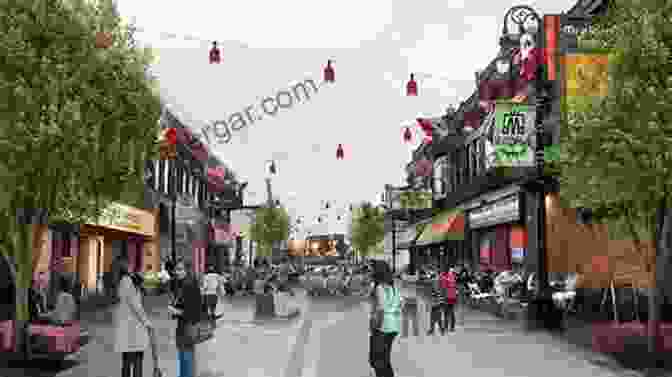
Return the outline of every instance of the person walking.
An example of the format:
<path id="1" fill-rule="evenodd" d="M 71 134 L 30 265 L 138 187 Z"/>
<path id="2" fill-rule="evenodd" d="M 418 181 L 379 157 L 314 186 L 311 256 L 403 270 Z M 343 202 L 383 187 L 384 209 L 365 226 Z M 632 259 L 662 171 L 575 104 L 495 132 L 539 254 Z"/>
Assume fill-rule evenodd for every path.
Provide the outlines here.
<path id="1" fill-rule="evenodd" d="M 173 318 L 177 320 L 176 335 L 176 344 L 178 352 L 178 377 L 194 377 L 196 373 L 195 347 L 198 335 L 196 330 L 197 326 L 201 319 L 201 296 L 199 286 L 193 271 L 193 264 L 189 260 L 178 262 L 175 267 L 175 275 L 177 279 L 177 283 L 176 296 L 168 309 Z"/>
<path id="2" fill-rule="evenodd" d="M 222 288 L 221 286 L 222 282 L 222 276 L 216 272 L 214 265 L 208 265 L 207 272 L 203 277 L 201 287 L 206 307 L 206 311 L 208 318 L 212 321 L 216 320 L 216 309 L 218 302 L 218 295 Z"/>
<path id="3" fill-rule="evenodd" d="M 122 353 L 121 377 L 143 377 L 143 360 L 144 352 L 149 346 L 150 338 L 153 334 L 153 327 L 143 307 L 142 300 L 142 279 L 129 273 L 128 268 L 128 260 L 121 257 L 118 261 L 119 274 L 121 278 L 118 284 L 118 295 L 119 301 L 114 311 L 115 351 Z"/>
<path id="4" fill-rule="evenodd" d="M 401 322 L 401 299 L 399 291 L 394 285 L 394 277 L 390 267 L 385 261 L 376 261 L 373 266 L 373 285 L 370 296 L 371 304 L 369 358 L 370 365 L 374 370 L 377 377 L 394 377 L 394 372 L 391 362 L 391 352 L 393 341 L 400 332 Z"/>
<path id="5" fill-rule="evenodd" d="M 438 323 L 441 333 L 443 334 L 446 332 L 441 319 L 442 309 L 445 302 L 445 297 L 440 285 L 440 277 L 437 276 L 434 280 L 432 284 L 430 295 L 430 315 L 429 328 L 426 335 L 433 335 L 436 326 Z"/>
<path id="6" fill-rule="evenodd" d="M 409 321 L 412 326 L 413 334 L 415 337 L 419 336 L 418 304 L 418 300 L 416 296 L 411 296 L 403 298 L 402 315 L 402 338 L 408 337 L 409 333 Z"/>
<path id="7" fill-rule="evenodd" d="M 442 333 L 445 334 L 445 330 L 448 329 L 448 322 L 450 319 L 450 324 L 449 331 L 454 332 L 455 330 L 455 306 L 457 303 L 457 278 L 454 268 L 448 268 L 444 266 L 443 271 L 440 276 L 440 284 L 443 296 L 443 301 L 441 305 L 442 321 Z"/>

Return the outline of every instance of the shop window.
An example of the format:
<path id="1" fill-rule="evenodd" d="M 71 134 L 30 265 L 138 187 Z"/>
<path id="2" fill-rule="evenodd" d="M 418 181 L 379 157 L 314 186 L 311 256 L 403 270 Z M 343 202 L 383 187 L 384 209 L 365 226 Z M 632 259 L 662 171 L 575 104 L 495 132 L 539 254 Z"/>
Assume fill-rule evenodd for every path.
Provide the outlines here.
<path id="1" fill-rule="evenodd" d="M 157 190 L 160 192 L 164 193 L 166 192 L 165 187 L 165 161 L 163 160 L 158 160 L 157 163 L 158 169 Z"/>
<path id="2" fill-rule="evenodd" d="M 174 182 L 175 184 L 174 179 L 172 179 L 175 173 L 175 170 L 176 166 L 175 161 L 167 161 L 166 165 L 167 165 L 166 181 L 167 193 L 172 195 L 175 191 Z"/>

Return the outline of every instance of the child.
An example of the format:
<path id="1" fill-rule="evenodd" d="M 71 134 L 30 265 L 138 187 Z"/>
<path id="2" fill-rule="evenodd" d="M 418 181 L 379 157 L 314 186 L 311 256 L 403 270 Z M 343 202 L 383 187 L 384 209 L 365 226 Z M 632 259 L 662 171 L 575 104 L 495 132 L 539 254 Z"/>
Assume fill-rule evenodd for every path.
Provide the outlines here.
<path id="1" fill-rule="evenodd" d="M 439 327 L 442 334 L 446 332 L 442 324 L 441 317 L 442 312 L 442 308 L 445 303 L 445 297 L 440 286 L 440 282 L 438 278 L 434 282 L 431 292 L 430 303 L 431 310 L 430 317 L 430 327 L 426 335 L 433 335 L 436 324 L 439 324 Z"/>

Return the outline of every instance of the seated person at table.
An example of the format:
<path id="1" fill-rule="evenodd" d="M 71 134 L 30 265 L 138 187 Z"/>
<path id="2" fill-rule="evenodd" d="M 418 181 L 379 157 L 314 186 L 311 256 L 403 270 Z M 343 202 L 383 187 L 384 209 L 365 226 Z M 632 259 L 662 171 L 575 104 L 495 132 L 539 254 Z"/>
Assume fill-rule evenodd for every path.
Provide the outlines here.
<path id="1" fill-rule="evenodd" d="M 70 280 L 65 277 L 61 277 L 60 288 L 61 286 L 61 291 L 57 296 L 56 304 L 54 310 L 41 316 L 43 320 L 51 324 L 60 326 L 73 321 L 76 319 L 77 306 L 74 298 L 71 293 L 72 285 Z"/>

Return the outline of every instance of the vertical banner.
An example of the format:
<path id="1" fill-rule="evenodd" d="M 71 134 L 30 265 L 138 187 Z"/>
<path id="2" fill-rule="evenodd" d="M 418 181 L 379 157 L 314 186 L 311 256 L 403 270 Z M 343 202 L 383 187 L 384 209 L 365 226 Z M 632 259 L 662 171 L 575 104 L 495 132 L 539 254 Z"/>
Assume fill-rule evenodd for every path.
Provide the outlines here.
<path id="1" fill-rule="evenodd" d="M 558 41 L 560 30 L 560 15 L 544 15 L 544 27 L 545 49 L 544 58 L 548 73 L 547 78 L 551 81 L 555 81 L 557 77 L 557 72 L 558 66 L 557 62 L 558 58 Z"/>
<path id="2" fill-rule="evenodd" d="M 596 50 L 594 51 L 583 51 L 571 52 L 564 55 L 562 63 L 564 74 L 564 88 L 563 103 L 564 111 L 570 111 L 597 99 L 604 97 L 608 94 L 608 52 Z"/>
<path id="3" fill-rule="evenodd" d="M 495 108 L 495 123 L 492 138 L 492 143 L 494 147 L 494 166 L 503 167 L 531 167 L 535 166 L 536 133 L 536 110 L 534 106 L 509 102 L 497 101 Z"/>

